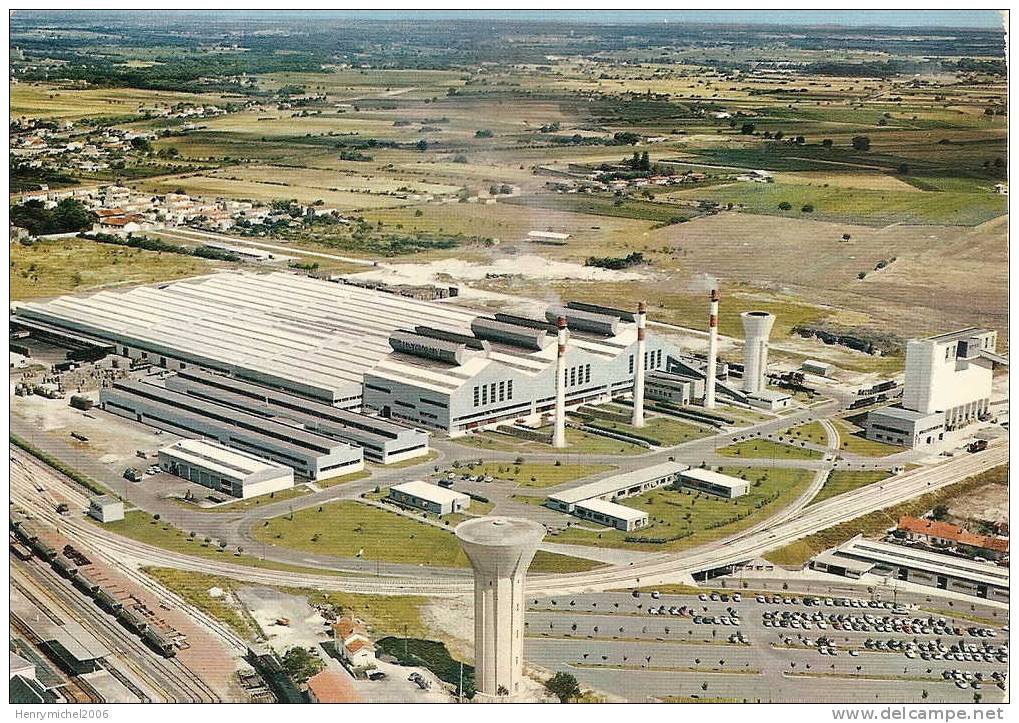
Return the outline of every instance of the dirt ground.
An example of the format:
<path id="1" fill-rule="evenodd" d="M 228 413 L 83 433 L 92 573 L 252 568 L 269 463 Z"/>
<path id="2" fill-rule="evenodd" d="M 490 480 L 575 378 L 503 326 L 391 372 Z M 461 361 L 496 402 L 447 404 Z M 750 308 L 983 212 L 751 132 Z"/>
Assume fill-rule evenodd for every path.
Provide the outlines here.
<path id="1" fill-rule="evenodd" d="M 1006 485 L 988 484 L 974 491 L 965 497 L 956 501 L 951 507 L 949 511 L 950 516 L 963 520 L 982 521 L 993 521 L 1003 520 L 1007 523 L 1009 519 L 1008 498 L 1008 491 Z"/>

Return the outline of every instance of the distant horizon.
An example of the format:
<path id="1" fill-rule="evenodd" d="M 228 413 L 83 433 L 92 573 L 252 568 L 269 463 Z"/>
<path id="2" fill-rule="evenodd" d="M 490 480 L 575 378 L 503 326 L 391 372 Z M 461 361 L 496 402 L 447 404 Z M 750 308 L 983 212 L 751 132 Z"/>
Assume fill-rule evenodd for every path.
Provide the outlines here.
<path id="1" fill-rule="evenodd" d="M 183 9 L 166 11 L 118 10 L 38 10 L 12 11 L 12 17 L 37 15 L 78 17 L 85 16 L 105 17 L 151 13 L 230 18 L 245 16 L 252 21 L 295 20 L 311 16 L 360 21 L 442 21 L 549 22 L 558 24 L 599 25 L 712 24 L 734 26 L 752 26 L 874 28 L 911 28 L 958 30 L 1005 30 L 1003 11 L 982 9 L 971 10 L 732 10 L 607 10 L 558 9 L 554 10 L 321 10 L 268 10 L 264 11 Z"/>

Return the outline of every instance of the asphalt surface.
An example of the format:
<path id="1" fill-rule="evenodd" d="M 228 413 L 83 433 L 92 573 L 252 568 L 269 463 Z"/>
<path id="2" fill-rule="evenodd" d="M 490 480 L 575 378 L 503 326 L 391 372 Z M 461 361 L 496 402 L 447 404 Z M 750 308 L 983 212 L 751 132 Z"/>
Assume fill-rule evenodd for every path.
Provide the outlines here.
<path id="1" fill-rule="evenodd" d="M 975 623 L 960 618 L 947 620 L 963 628 L 963 636 L 848 631 L 826 630 L 764 627 L 764 612 L 864 616 L 910 619 L 941 615 L 917 609 L 902 617 L 885 610 L 818 605 L 758 603 L 753 595 L 744 594 L 742 602 L 700 601 L 696 595 L 662 595 L 655 601 L 647 591 L 637 599 L 626 593 L 607 593 L 527 599 L 528 608 L 525 653 L 528 661 L 553 671 L 566 670 L 586 685 L 635 703 L 671 696 L 732 699 L 739 702 L 803 702 L 844 703 L 883 702 L 972 703 L 977 692 L 985 703 L 1000 701 L 1005 693 L 991 682 L 991 672 L 1007 672 L 1007 664 L 926 660 L 906 657 L 902 652 L 884 652 L 865 648 L 865 640 L 940 641 L 947 646 L 957 643 L 1007 645 L 1008 635 L 998 627 L 995 638 L 976 638 L 964 631 Z M 741 625 L 696 624 L 691 617 L 648 615 L 647 608 L 689 606 L 702 615 L 721 616 L 730 608 L 738 611 Z M 953 669 L 983 674 L 989 680 L 978 690 L 969 686 L 964 689 L 943 677 L 943 671 Z M 837 655 L 820 654 L 815 643 L 820 635 L 830 639 Z M 727 642 L 738 631 L 748 643 Z"/>

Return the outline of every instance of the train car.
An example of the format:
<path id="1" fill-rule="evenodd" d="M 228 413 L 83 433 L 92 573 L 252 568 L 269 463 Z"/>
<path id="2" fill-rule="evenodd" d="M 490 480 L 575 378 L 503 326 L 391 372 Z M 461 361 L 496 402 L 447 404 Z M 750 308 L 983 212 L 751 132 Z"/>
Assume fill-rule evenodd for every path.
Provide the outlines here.
<path id="1" fill-rule="evenodd" d="M 167 635 L 153 627 L 149 626 L 142 634 L 142 640 L 154 650 L 165 657 L 174 657 L 176 654 L 176 649 L 172 641 Z"/>
<path id="2" fill-rule="evenodd" d="M 122 602 L 118 600 L 108 593 L 107 591 L 100 587 L 95 594 L 95 599 L 98 605 L 108 611 L 108 612 L 115 613 L 124 607 L 123 606 Z"/>
<path id="3" fill-rule="evenodd" d="M 89 596 L 95 598 L 101 588 L 99 584 L 92 580 L 84 573 L 79 571 L 73 581 L 76 587 Z"/>
<path id="4" fill-rule="evenodd" d="M 129 608 L 122 606 L 116 613 L 116 618 L 127 628 L 138 634 L 144 633 L 148 626 L 148 622 L 140 615 Z"/>
<path id="5" fill-rule="evenodd" d="M 57 550 L 51 547 L 41 540 L 36 537 L 29 542 L 29 546 L 35 554 L 49 563 L 57 557 Z"/>
<path id="6" fill-rule="evenodd" d="M 24 522 L 19 521 L 12 524 L 13 527 L 18 538 L 28 545 L 37 539 L 37 535 L 31 526 Z"/>
<path id="7" fill-rule="evenodd" d="M 78 573 L 78 568 L 76 564 L 61 556 L 57 556 L 52 559 L 51 564 L 56 571 L 63 576 L 69 579 L 73 579 Z"/>

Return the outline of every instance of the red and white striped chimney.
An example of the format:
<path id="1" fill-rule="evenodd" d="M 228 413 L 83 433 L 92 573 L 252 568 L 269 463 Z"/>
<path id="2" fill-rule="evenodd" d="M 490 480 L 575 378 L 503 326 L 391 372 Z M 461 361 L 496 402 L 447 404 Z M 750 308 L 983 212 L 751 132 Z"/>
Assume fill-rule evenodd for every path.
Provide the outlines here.
<path id="1" fill-rule="evenodd" d="M 716 374 L 718 347 L 718 329 L 719 293 L 717 289 L 712 289 L 710 293 L 709 336 L 709 342 L 706 372 L 706 380 L 704 400 L 704 407 L 713 410 L 716 406 L 715 396 L 716 386 Z"/>
<path id="2" fill-rule="evenodd" d="M 565 359 L 568 334 L 567 329 L 567 319 L 561 315 L 557 320 L 557 335 L 558 345 L 555 371 L 556 375 L 556 399 L 554 413 L 554 429 L 552 441 L 552 447 L 562 448 L 566 446 L 565 423 L 566 416 L 565 403 L 566 372 Z"/>
<path id="3" fill-rule="evenodd" d="M 646 301 L 639 301 L 636 317 L 637 329 L 637 345 L 634 372 L 632 427 L 645 427 L 644 409 L 645 368 L 646 350 Z"/>

